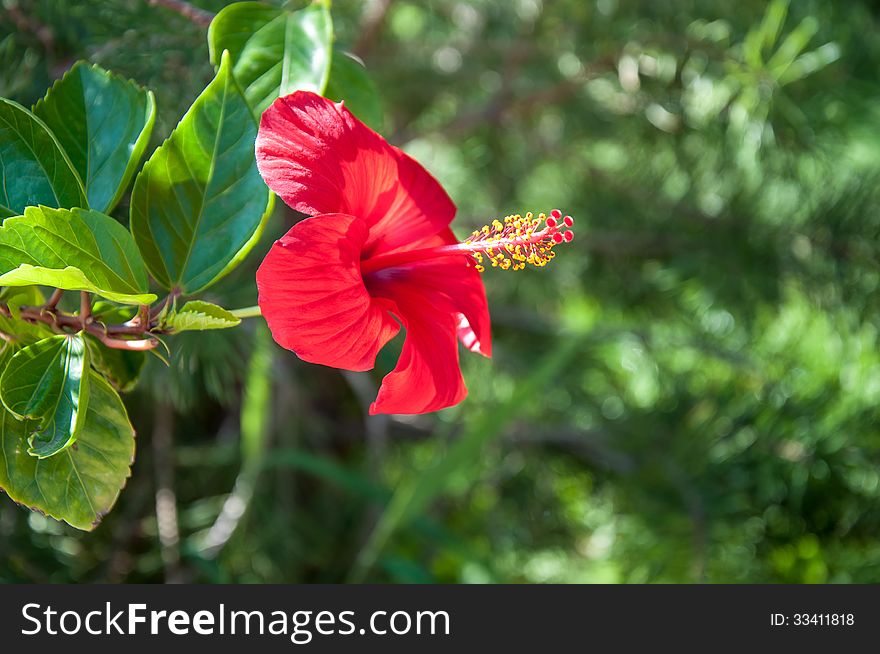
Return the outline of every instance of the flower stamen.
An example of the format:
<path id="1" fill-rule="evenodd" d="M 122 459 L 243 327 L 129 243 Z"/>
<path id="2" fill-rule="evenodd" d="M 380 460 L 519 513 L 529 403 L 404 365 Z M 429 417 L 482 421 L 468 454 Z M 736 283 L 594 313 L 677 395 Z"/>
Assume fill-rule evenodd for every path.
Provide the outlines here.
<path id="1" fill-rule="evenodd" d="M 497 220 L 473 232 L 469 238 L 462 242 L 443 246 L 388 253 L 361 260 L 361 273 L 367 276 L 385 269 L 404 266 L 428 259 L 442 257 L 467 255 L 478 272 L 484 272 L 487 265 L 504 270 L 522 270 L 528 265 L 542 267 L 555 257 L 554 247 L 559 244 L 572 242 L 575 233 L 570 230 L 574 223 L 573 218 L 554 209 L 549 216 L 541 212 L 536 218 L 530 211 L 524 217 L 518 214 L 505 217 L 503 221 Z"/>
<path id="2" fill-rule="evenodd" d="M 463 243 L 465 249 L 469 250 L 478 272 L 482 272 L 486 269 L 484 263 L 487 259 L 491 266 L 505 270 L 522 270 L 528 265 L 543 267 L 555 257 L 554 246 L 572 241 L 575 235 L 570 229 L 574 223 L 573 217 L 567 215 L 563 217 L 561 211 L 554 209 L 549 216 L 541 212 L 536 218 L 531 211 L 524 216 L 518 214 L 506 216 L 503 221 L 496 220 L 476 231 Z"/>

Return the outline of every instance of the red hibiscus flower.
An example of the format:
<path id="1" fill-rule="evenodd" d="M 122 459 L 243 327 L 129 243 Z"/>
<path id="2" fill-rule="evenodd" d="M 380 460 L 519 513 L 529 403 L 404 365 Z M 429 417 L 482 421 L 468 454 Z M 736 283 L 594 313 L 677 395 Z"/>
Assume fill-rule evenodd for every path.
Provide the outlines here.
<path id="1" fill-rule="evenodd" d="M 459 366 L 457 338 L 471 351 L 491 356 L 490 319 L 480 273 L 484 260 L 503 268 L 542 265 L 553 255 L 552 245 L 572 237 L 559 229 L 572 223 L 555 212 L 540 231 L 541 219 L 514 216 L 476 233 L 460 244 L 448 227 L 457 209 L 438 182 L 417 162 L 360 122 L 344 107 L 312 93 L 298 92 L 276 100 L 263 114 L 256 146 L 258 168 L 269 187 L 294 209 L 309 215 L 274 244 L 257 273 L 260 308 L 276 341 L 306 361 L 359 372 L 373 368 L 378 351 L 404 327 L 407 332 L 398 364 L 384 379 L 370 413 L 426 413 L 461 402 L 467 393 Z"/>

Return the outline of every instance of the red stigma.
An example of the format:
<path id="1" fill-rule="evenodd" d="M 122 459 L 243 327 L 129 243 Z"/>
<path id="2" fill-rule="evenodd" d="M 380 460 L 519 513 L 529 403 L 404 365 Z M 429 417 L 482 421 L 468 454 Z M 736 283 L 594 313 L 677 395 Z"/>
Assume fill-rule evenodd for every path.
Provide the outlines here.
<path id="1" fill-rule="evenodd" d="M 553 209 L 550 214 L 553 219 L 557 220 L 562 217 L 562 212 L 558 209 Z M 549 220 L 548 223 L 549 225 Z"/>
<path id="2" fill-rule="evenodd" d="M 563 220 L 563 224 L 567 227 L 572 227 L 574 223 L 573 219 L 570 215 L 566 215 Z"/>

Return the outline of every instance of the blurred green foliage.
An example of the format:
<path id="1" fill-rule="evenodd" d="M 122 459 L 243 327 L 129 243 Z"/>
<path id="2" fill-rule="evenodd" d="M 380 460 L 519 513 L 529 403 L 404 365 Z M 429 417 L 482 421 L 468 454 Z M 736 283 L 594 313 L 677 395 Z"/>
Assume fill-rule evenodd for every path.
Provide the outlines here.
<path id="1" fill-rule="evenodd" d="M 142 385 L 127 398 L 139 437 L 134 475 L 114 512 L 95 533 L 85 534 L 0 502 L 0 581 L 402 582 L 880 582 L 880 303 L 880 111 L 880 11 L 872 2 L 786 1 L 489 0 L 335 1 L 333 8 L 339 47 L 361 55 L 382 94 L 386 135 L 434 171 L 458 204 L 460 234 L 506 213 L 560 207 L 575 216 L 577 237 L 546 270 L 486 275 L 496 347 L 492 361 L 461 355 L 471 397 L 458 407 L 431 416 L 364 419 L 363 406 L 397 355 L 384 351 L 375 374 L 352 375 L 308 365 L 271 344 L 257 321 L 229 333 L 181 334 L 168 367 L 152 359 Z M 154 138 L 159 143 L 212 76 L 204 29 L 146 0 L 0 0 L 0 95 L 29 104 L 79 57 L 98 63 L 154 89 L 160 111 Z M 265 241 L 245 265 L 211 292 L 225 307 L 252 304 L 258 254 L 296 218 L 280 206 Z M 215 12 L 227 2 L 204 0 L 193 3 Z"/>

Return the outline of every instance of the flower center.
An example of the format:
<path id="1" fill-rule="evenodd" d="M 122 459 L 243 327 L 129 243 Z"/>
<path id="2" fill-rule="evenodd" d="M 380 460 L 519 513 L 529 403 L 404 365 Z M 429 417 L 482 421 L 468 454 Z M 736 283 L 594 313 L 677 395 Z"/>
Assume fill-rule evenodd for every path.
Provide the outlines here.
<path id="1" fill-rule="evenodd" d="M 361 274 L 367 275 L 384 269 L 433 258 L 457 255 L 467 255 L 472 259 L 477 272 L 485 271 L 484 263 L 488 260 L 493 268 L 523 270 L 527 264 L 542 267 L 555 257 L 554 246 L 573 241 L 574 235 L 570 228 L 574 225 L 573 218 L 554 208 L 549 217 L 542 212 L 536 217 L 529 211 L 524 217 L 518 214 L 505 217 L 503 221 L 496 220 L 476 231 L 463 242 L 449 245 L 392 253 L 369 258 L 361 262 Z"/>

